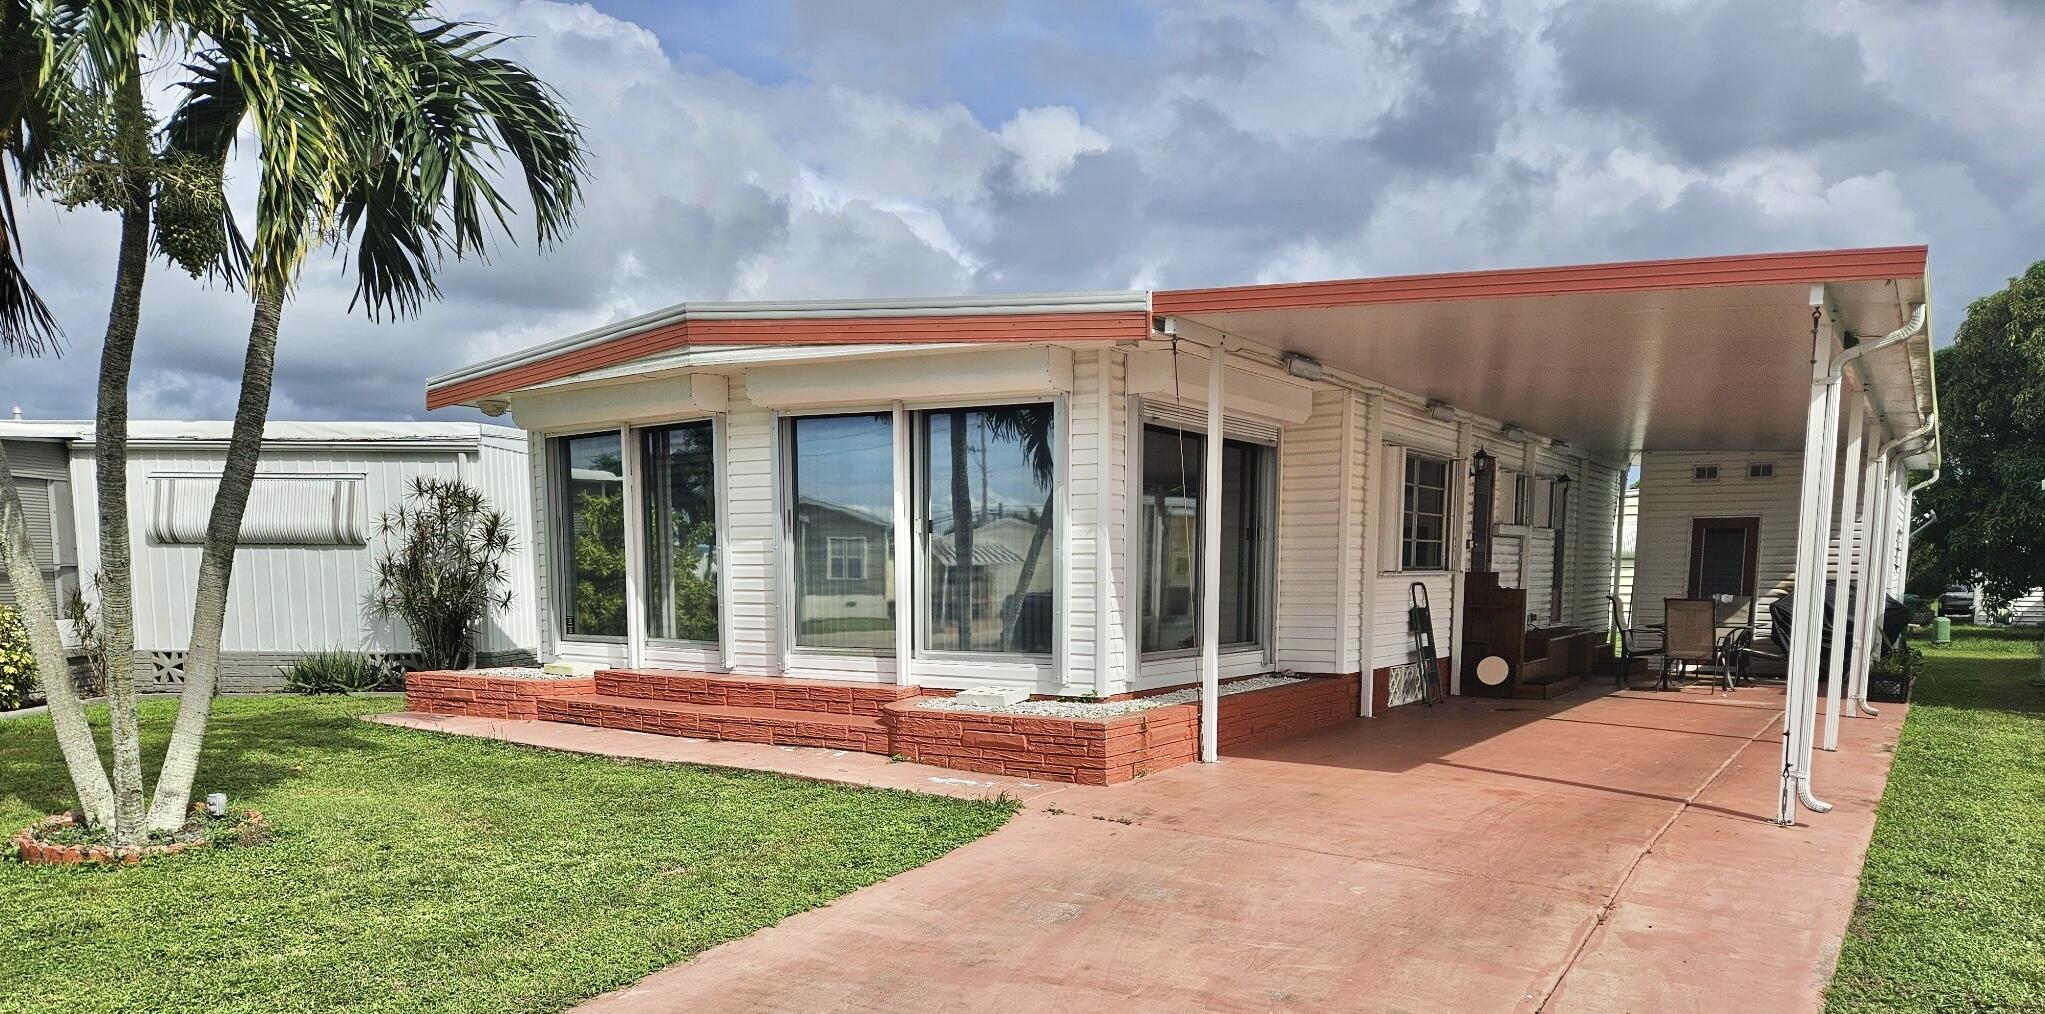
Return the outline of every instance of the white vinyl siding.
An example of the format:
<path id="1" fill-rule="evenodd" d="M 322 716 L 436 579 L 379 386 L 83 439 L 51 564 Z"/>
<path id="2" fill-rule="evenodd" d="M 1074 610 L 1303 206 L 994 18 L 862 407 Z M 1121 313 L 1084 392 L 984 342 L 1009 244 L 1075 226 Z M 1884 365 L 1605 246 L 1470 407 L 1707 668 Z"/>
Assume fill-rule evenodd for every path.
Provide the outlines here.
<path id="1" fill-rule="evenodd" d="M 1315 392 L 1312 414 L 1306 423 L 1285 430 L 1279 456 L 1279 493 L 1276 638 L 1276 665 L 1312 673 L 1355 672 L 1355 590 L 1360 561 L 1359 512 L 1363 477 L 1352 452 L 1360 440 L 1361 412 L 1349 390 L 1332 389 Z"/>
<path id="2" fill-rule="evenodd" d="M 1112 549 L 1104 555 L 1109 568 L 1106 641 L 1098 630 L 1099 604 L 1096 598 L 1103 556 L 1101 540 L 1105 533 L 1108 547 L 1126 547 L 1124 513 L 1128 481 L 1126 443 L 1128 423 L 1124 357 L 1118 352 L 1094 351 L 1074 356 L 1074 390 L 1069 403 L 1068 517 L 1070 533 L 1066 670 L 1062 679 L 1066 693 L 1083 694 L 1094 690 L 1096 654 L 1105 645 L 1111 681 L 1118 687 L 1125 682 L 1124 612 L 1127 586 L 1124 554 Z M 1100 483 L 1107 482 L 1108 515 L 1100 518 Z M 1102 370 L 1107 372 L 1104 398 Z"/>
<path id="3" fill-rule="evenodd" d="M 1801 456 L 1793 453 L 1767 458 L 1777 463 L 1773 478 L 1746 480 L 1744 463 L 1768 457 L 1760 452 L 1644 452 L 1642 457 L 1631 619 L 1637 625 L 1662 623 L 1665 599 L 1687 595 L 1693 522 L 1699 518 L 1759 517 L 1755 573 L 1757 642 L 1766 637 L 1771 625 L 1767 608 L 1793 578 L 1801 485 Z M 1712 482 L 1696 482 L 1691 478 L 1696 467 L 1718 463 L 1739 469 L 1732 477 Z"/>
<path id="4" fill-rule="evenodd" d="M 756 407 L 744 398 L 741 385 L 734 381 L 726 423 L 726 514 L 724 531 L 729 563 L 722 626 L 729 630 L 731 670 L 766 676 L 781 672 L 777 579 L 781 532 L 775 486 L 777 480 L 776 427 L 775 413 Z"/>

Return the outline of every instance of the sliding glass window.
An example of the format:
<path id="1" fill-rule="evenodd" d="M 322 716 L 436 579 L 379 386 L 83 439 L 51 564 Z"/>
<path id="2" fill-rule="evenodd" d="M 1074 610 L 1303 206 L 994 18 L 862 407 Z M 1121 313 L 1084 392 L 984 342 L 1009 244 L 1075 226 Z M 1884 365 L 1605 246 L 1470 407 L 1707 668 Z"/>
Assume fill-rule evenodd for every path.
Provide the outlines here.
<path id="1" fill-rule="evenodd" d="M 1145 425 L 1142 444 L 1141 650 L 1148 653 L 1188 650 L 1200 644 L 1198 592 L 1205 437 L 1200 434 L 1157 425 Z M 1266 623 L 1272 488 L 1271 448 L 1262 444 L 1225 438 L 1222 445 L 1220 570 L 1218 643 L 1230 646 L 1261 644 Z"/>
<path id="2" fill-rule="evenodd" d="M 615 431 L 554 439 L 549 446 L 555 508 L 551 531 L 560 577 L 557 582 L 564 638 L 622 638 L 626 635 L 623 461 L 620 434 Z"/>
<path id="3" fill-rule="evenodd" d="M 697 642 L 716 642 L 719 631 L 716 513 L 715 445 L 713 423 L 705 420 L 638 431 L 645 549 L 646 635 L 652 639 Z"/>
<path id="4" fill-rule="evenodd" d="M 891 414 L 877 413 L 793 418 L 787 425 L 790 506 L 793 524 L 795 645 L 810 650 L 892 653 L 895 637 L 893 431 Z"/>
<path id="5" fill-rule="evenodd" d="M 922 448 L 925 620 L 921 646 L 932 651 L 1049 655 L 1052 651 L 1055 567 L 1053 406 L 1046 403 L 919 412 L 919 443 Z"/>

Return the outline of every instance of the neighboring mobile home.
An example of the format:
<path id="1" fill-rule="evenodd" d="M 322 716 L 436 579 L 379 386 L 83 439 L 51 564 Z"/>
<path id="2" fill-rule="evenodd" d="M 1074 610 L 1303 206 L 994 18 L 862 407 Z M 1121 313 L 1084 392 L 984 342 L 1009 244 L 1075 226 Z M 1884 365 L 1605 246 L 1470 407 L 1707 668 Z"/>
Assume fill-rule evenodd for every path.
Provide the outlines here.
<path id="1" fill-rule="evenodd" d="M 1831 468 L 1803 467 L 1851 428 L 1853 474 L 1881 443 L 1925 466 L 1936 454 L 1923 247 L 1733 257 L 1192 290 L 825 302 L 683 304 L 465 368 L 428 383 L 428 406 L 469 405 L 510 417 L 531 434 L 542 657 L 604 669 L 875 685 L 928 694 L 992 687 L 1041 696 L 1106 698 L 1203 685 L 1202 754 L 1230 738 L 1214 709 L 1217 680 L 1286 671 L 1347 680 L 1351 712 L 1367 714 L 1421 697 L 1408 607 L 1424 591 L 1452 693 L 1537 690 L 1517 672 L 1561 626 L 1602 641 L 1617 573 L 1617 524 L 1628 465 L 1642 462 L 1638 588 L 1643 623 L 1658 618 L 1661 597 L 1734 591 L 1762 597 L 1800 572 L 1801 550 L 1827 538 L 1800 503 L 1837 501 Z M 703 578 L 707 612 L 682 625 L 666 572 Z M 590 468 L 602 468 L 637 524 L 600 524 L 612 507 L 579 485 Z M 1772 474 L 1691 487 L 1676 480 L 1706 462 L 1723 470 L 1769 464 Z M 1504 638 L 1513 642 L 1506 684 L 1480 684 L 1475 664 Z M 1898 498 L 1901 467 L 1869 480 L 1870 501 Z M 1682 556 L 1701 529 L 1701 557 Z M 1844 380 L 1825 375 L 1839 353 Z"/>
<path id="2" fill-rule="evenodd" d="M 281 667 L 311 651 L 339 649 L 375 652 L 407 665 L 414 646 L 403 624 L 380 619 L 368 609 L 377 520 L 400 502 L 414 477 L 462 478 L 481 489 L 521 534 L 528 530 L 531 503 L 525 438 L 515 430 L 477 424 L 270 422 L 242 530 L 223 636 L 223 691 L 255 692 L 282 686 Z M 145 689 L 176 689 L 182 678 L 200 550 L 231 427 L 227 422 L 133 422 L 130 428 L 129 489 L 137 653 L 135 679 Z M 90 596 L 99 553 L 92 423 L 15 420 L 0 423 L 45 576 L 61 608 L 75 590 Z M 532 660 L 537 646 L 531 548 L 522 538 L 509 565 L 516 592 L 511 608 L 490 618 L 478 649 L 486 663 Z M 12 601 L 12 589 L 0 579 L 0 601 Z"/>

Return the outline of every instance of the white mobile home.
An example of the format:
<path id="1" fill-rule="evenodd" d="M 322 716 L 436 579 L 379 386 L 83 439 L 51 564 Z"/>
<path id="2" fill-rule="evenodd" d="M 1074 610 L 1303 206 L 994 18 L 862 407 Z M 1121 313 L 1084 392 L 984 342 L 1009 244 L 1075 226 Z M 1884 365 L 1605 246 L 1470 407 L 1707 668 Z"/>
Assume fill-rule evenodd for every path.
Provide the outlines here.
<path id="1" fill-rule="evenodd" d="M 1690 537 L 1700 517 L 1761 517 L 1733 583 L 1823 572 L 1828 533 L 1809 504 L 1860 500 L 1845 483 L 1882 446 L 1895 468 L 1868 483 L 1870 504 L 1900 497 L 1901 452 L 1917 467 L 1936 455 L 1921 246 L 1172 291 L 828 302 L 684 304 L 485 362 L 428 382 L 429 407 L 464 404 L 510 417 L 531 434 L 542 656 L 604 669 L 759 681 L 832 681 L 937 693 L 992 686 L 1035 695 L 1109 697 L 1200 685 L 1202 755 L 1229 735 L 1213 710 L 1218 680 L 1287 670 L 1348 680 L 1365 715 L 1421 696 L 1410 604 L 1425 593 L 1435 651 L 1452 693 L 1514 695 L 1583 676 L 1587 654 L 1557 655 L 1558 644 L 1603 641 L 1616 574 L 1617 523 L 1628 464 L 1643 462 L 1637 594 L 1650 621 L 1664 597 L 1695 595 L 1680 562 L 1656 554 Z M 1766 461 L 1772 477 L 1722 483 L 1718 502 L 1675 504 L 1653 491 L 1706 458 L 1728 469 Z M 642 707 L 601 692 L 588 711 Z M 1723 546 L 1706 525 L 1714 582 Z M 660 701 L 669 717 L 708 705 Z M 1848 468 L 1832 450 L 1851 431 Z"/>
<path id="2" fill-rule="evenodd" d="M 403 662 L 413 649 L 408 632 L 367 610 L 376 519 L 400 501 L 415 476 L 460 477 L 481 489 L 522 534 L 528 529 L 531 497 L 527 484 L 526 442 L 520 433 L 500 427 L 447 423 L 269 423 L 237 555 L 223 639 L 223 691 L 272 690 L 281 684 L 279 667 L 308 652 L 332 648 L 375 652 Z M 131 424 L 128 468 L 138 682 L 148 689 L 171 689 L 180 684 L 201 544 L 230 429 L 226 422 L 137 422 Z M 93 431 L 91 423 L 13 421 L 0 424 L 45 572 L 60 607 L 75 589 L 90 594 L 99 554 Z M 479 648 L 486 662 L 531 659 L 537 643 L 530 546 L 521 543 L 511 565 L 517 594 L 510 609 L 492 618 Z M 0 583 L 0 601 L 12 594 Z"/>

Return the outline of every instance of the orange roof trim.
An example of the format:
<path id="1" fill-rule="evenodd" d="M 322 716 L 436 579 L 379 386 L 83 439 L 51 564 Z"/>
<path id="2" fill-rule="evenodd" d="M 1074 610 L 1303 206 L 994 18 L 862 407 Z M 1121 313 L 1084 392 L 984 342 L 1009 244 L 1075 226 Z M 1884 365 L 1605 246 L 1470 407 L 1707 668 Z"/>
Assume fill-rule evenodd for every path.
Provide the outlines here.
<path id="1" fill-rule="evenodd" d="M 1330 307 L 1396 303 L 1797 283 L 1838 282 L 1923 277 L 1929 249 L 1920 245 L 1891 247 L 1624 262 L 1559 267 L 1514 269 L 1160 291 L 1153 296 L 1155 312 L 1162 315 L 1255 310 Z"/>
<path id="2" fill-rule="evenodd" d="M 689 319 L 449 384 L 427 389 L 428 410 L 455 405 L 686 346 L 965 343 L 998 343 L 1042 341 L 1135 340 L 1151 335 L 1151 315 L 1145 311 L 1122 311 L 898 316 Z"/>

